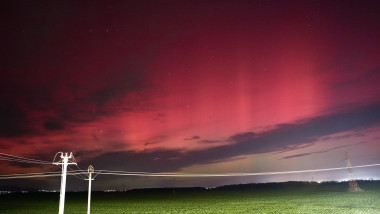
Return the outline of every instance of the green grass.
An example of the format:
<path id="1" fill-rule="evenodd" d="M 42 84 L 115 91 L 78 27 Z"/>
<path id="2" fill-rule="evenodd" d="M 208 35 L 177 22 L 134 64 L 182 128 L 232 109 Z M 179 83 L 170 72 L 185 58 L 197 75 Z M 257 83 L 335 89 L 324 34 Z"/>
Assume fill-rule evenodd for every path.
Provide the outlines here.
<path id="1" fill-rule="evenodd" d="M 251 213 L 287 213 L 291 214 L 300 213 L 327 213 L 331 214 L 336 213 L 348 214 L 373 213 L 380 213 L 380 191 L 376 190 L 368 190 L 364 192 L 356 193 L 351 193 L 344 191 L 306 190 L 294 190 L 290 189 L 272 190 L 216 190 L 212 191 L 190 190 L 182 190 L 178 189 L 174 194 L 170 191 L 136 191 L 120 193 L 107 193 L 97 192 L 93 193 L 92 208 L 91 213 L 96 214 L 139 213 Z M 35 193 L 21 194 L 14 194 L 0 195 L 0 214 L 6 214 L 23 213 L 32 214 L 39 213 L 43 214 L 54 213 L 58 213 L 58 209 L 59 193 Z M 65 213 L 69 214 L 86 213 L 87 205 L 87 193 L 66 193 L 66 200 Z"/>

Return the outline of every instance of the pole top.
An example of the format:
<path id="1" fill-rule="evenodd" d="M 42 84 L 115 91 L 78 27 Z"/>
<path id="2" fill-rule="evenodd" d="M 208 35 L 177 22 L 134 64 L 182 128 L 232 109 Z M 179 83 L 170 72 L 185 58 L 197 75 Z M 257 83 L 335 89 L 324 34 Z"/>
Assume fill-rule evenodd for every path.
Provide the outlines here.
<path id="1" fill-rule="evenodd" d="M 92 165 L 91 164 L 88 168 L 88 173 L 93 173 L 94 171 L 94 169 Z"/>
<path id="2" fill-rule="evenodd" d="M 346 150 L 345 155 L 345 159 L 348 160 L 349 160 L 349 156 Z"/>

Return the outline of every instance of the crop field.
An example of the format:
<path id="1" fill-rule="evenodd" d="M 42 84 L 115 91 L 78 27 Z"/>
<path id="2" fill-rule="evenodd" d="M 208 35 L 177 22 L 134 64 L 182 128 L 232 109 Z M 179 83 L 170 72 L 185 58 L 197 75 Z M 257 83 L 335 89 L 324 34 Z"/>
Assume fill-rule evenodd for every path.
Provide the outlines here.
<path id="1" fill-rule="evenodd" d="M 346 214 L 375 213 L 380 213 L 380 191 L 376 188 L 369 189 L 363 192 L 351 193 L 341 188 L 322 188 L 287 187 L 289 188 L 271 189 L 223 189 L 215 190 L 193 189 L 177 189 L 174 191 L 171 189 L 139 191 L 115 192 L 110 193 L 94 192 L 93 195 L 91 213 L 98 214 L 137 213 L 253 213 L 327 213 L 342 213 Z M 12 214 L 19 213 L 38 214 L 58 213 L 58 209 L 59 193 L 17 193 L 0 195 L 0 214 Z M 87 207 L 87 192 L 79 192 L 77 193 L 67 193 L 66 198 L 65 213 L 70 214 L 82 214 L 86 213 Z"/>

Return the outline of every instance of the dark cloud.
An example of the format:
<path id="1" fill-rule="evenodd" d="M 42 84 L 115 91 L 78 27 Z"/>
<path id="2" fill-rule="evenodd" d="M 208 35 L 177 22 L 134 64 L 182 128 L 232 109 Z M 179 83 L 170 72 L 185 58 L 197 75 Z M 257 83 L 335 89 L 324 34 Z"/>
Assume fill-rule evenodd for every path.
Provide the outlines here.
<path id="1" fill-rule="evenodd" d="M 195 135 L 196 136 L 193 136 L 189 138 L 185 138 L 183 139 L 187 141 L 200 139 L 200 137 Z"/>
<path id="2" fill-rule="evenodd" d="M 13 104 L 4 102 L 1 106 L 0 104 L 0 137 L 16 137 L 29 133 L 30 129 L 30 125 L 27 120 L 26 118 L 26 114 L 23 109 L 14 105 Z"/>
<path id="3" fill-rule="evenodd" d="M 44 122 L 44 124 L 43 125 L 46 130 L 51 130 L 49 131 L 58 130 L 63 130 L 64 128 L 64 126 L 62 122 L 58 121 L 51 120 L 49 121 Z"/>
<path id="4" fill-rule="evenodd" d="M 234 141 L 239 142 L 247 140 L 251 140 L 252 139 L 256 136 L 255 133 L 251 132 L 247 132 L 243 133 L 239 133 L 230 137 L 230 139 Z"/>
<path id="5" fill-rule="evenodd" d="M 159 144 L 164 141 L 168 139 L 168 136 L 164 135 L 159 135 L 157 136 L 156 136 L 149 138 L 147 142 L 144 143 L 144 146 Z"/>
<path id="6" fill-rule="evenodd" d="M 145 146 L 157 144 L 161 143 L 157 141 L 155 142 L 145 142 L 144 144 Z"/>
<path id="7" fill-rule="evenodd" d="M 126 149 L 128 144 L 126 142 L 122 141 L 106 141 L 105 144 L 106 144 L 108 149 L 115 150 L 124 150 Z"/>
<path id="8" fill-rule="evenodd" d="M 125 111 L 134 111 L 141 108 L 143 101 L 140 96 L 128 97 L 128 94 L 138 92 L 146 88 L 146 86 L 143 82 L 143 72 L 133 71 L 138 68 L 131 67 L 129 72 L 115 72 L 107 78 L 101 76 L 98 78 L 102 78 L 102 83 L 107 83 L 103 87 L 93 91 L 88 91 L 83 97 L 79 97 L 73 102 L 67 103 L 65 106 L 59 107 L 60 117 L 68 121 L 84 123 L 94 121 L 99 117 L 113 115 Z M 80 87 L 73 90 L 81 90 Z"/>
<path id="9" fill-rule="evenodd" d="M 229 138 L 235 143 L 199 150 L 187 152 L 179 150 L 162 150 L 147 152 L 134 152 L 130 151 L 124 152 L 120 152 L 106 153 L 88 161 L 89 164 L 93 164 L 103 168 L 136 170 L 157 171 L 171 171 L 195 164 L 202 164 L 215 162 L 232 158 L 237 156 L 273 152 L 286 151 L 312 145 L 317 140 L 321 137 L 347 131 L 366 128 L 380 124 L 380 104 L 375 104 L 366 107 L 355 109 L 350 111 L 312 118 L 305 120 L 301 123 L 279 125 L 274 129 L 264 132 L 256 134 L 251 132 L 235 134 Z M 309 155 L 312 153 L 297 154 L 293 157 L 299 157 Z M 343 148 L 343 147 L 332 148 L 332 149 Z M 319 151 L 323 153 L 328 151 Z"/>
<path id="10" fill-rule="evenodd" d="M 298 154 L 284 157 L 283 159 L 288 159 L 300 157 L 307 156 L 312 154 L 314 153 L 300 153 L 302 154 Z"/>
<path id="11" fill-rule="evenodd" d="M 0 108 L 0 137 L 19 137 L 28 134 L 41 134 L 40 130 L 41 124 L 44 129 L 49 131 L 62 130 L 71 122 L 82 123 L 91 122 L 102 116 L 118 114 L 123 111 L 133 111 L 137 109 L 141 109 L 144 100 L 139 100 L 141 96 L 137 95 L 128 97 L 130 93 L 138 92 L 146 88 L 142 80 L 143 78 L 139 72 L 126 72 L 122 75 L 115 75 L 117 80 L 112 79 L 94 92 L 93 89 L 84 89 L 80 87 L 74 87 L 68 88 L 67 80 L 63 79 L 59 84 L 55 83 L 40 83 L 38 79 L 33 83 L 24 83 L 32 75 L 28 74 L 22 75 L 20 73 L 21 78 L 13 75 L 6 76 L 0 88 L 0 98 L 2 101 Z M 44 114 L 52 115 L 56 119 L 50 120 L 46 120 Z M 45 78 L 43 76 L 35 78 Z M 124 106 L 129 106 L 128 110 Z M 33 117 L 33 120 L 28 119 Z"/>
<path id="12" fill-rule="evenodd" d="M 138 93 L 147 88 L 144 79 L 143 65 L 130 65 L 132 66 L 124 68 L 131 71 L 121 71 L 108 74 L 109 77 L 102 77 L 106 74 L 97 74 L 99 79 L 102 79 L 101 86 L 95 87 L 87 87 L 86 85 L 97 83 L 95 79 L 84 80 L 78 79 L 76 83 L 71 83 L 69 77 L 61 76 L 62 74 L 58 72 L 56 77 L 49 77 L 48 74 L 38 73 L 28 73 L 16 75 L 13 74 L 5 75 L 0 88 L 0 98 L 2 101 L 0 108 L 0 136 L 5 137 L 18 137 L 27 134 L 40 134 L 39 130 L 42 123 L 43 128 L 50 131 L 57 130 L 63 130 L 68 123 L 73 122 L 85 123 L 93 121 L 100 117 L 110 115 L 114 115 L 124 111 L 132 111 L 144 109 L 145 99 L 149 96 L 141 96 L 141 94 L 128 95 L 132 93 Z M 46 121 L 44 114 L 51 115 L 56 119 Z M 27 119 L 33 117 L 33 121 Z"/>
<path id="13" fill-rule="evenodd" d="M 202 140 L 198 141 L 198 143 L 205 144 L 212 144 L 225 143 L 225 141 L 223 140 Z"/>
<path id="14" fill-rule="evenodd" d="M 98 156 L 92 159 L 84 160 L 81 163 L 81 165 L 88 165 L 92 164 L 95 168 L 100 169 L 106 169 L 115 170 L 126 169 L 130 171 L 139 171 L 143 170 L 155 172 L 169 171 L 183 167 L 183 162 L 177 160 L 181 160 L 182 152 L 179 150 L 157 150 L 159 151 L 147 152 L 140 152 L 138 153 L 130 151 L 122 152 L 124 151 L 107 153 Z"/>
<path id="15" fill-rule="evenodd" d="M 339 146 L 327 149 L 326 150 L 322 150 L 314 152 L 302 153 L 294 155 L 288 156 L 287 156 L 281 159 L 289 159 L 293 158 L 306 156 L 314 154 L 326 153 L 331 151 L 339 149 L 353 146 L 366 143 L 367 142 L 361 142 L 359 143 L 351 144 L 349 145 Z"/>
<path id="16" fill-rule="evenodd" d="M 132 92 L 140 91 L 146 87 L 143 83 L 144 82 L 144 78 L 143 65 L 129 65 L 126 69 L 130 71 L 122 72 L 118 72 L 114 72 L 108 76 L 105 76 L 108 78 L 102 80 L 110 83 L 107 86 L 89 95 L 88 99 L 95 101 L 99 107 L 101 107 L 108 103 L 111 100 L 122 95 Z"/>
<path id="17" fill-rule="evenodd" d="M 349 133 L 351 134 L 347 134 L 339 136 L 329 136 L 321 138 L 321 140 L 325 141 L 330 140 L 338 140 L 345 139 L 353 137 L 357 137 L 364 136 L 363 134 L 359 133 Z"/>
<path id="18" fill-rule="evenodd" d="M 284 149 L 280 151 L 275 152 L 275 154 L 279 154 L 284 153 L 289 151 L 298 150 L 304 148 L 309 147 L 315 144 L 314 142 L 308 142 L 310 143 L 306 143 L 301 145 L 289 145 L 288 148 Z"/>
<path id="19" fill-rule="evenodd" d="M 377 84 L 380 80 L 380 67 L 376 67 L 364 73 L 359 76 L 354 78 L 337 84 L 336 87 L 357 86 L 361 86 L 370 84 L 374 84 L 379 85 Z"/>

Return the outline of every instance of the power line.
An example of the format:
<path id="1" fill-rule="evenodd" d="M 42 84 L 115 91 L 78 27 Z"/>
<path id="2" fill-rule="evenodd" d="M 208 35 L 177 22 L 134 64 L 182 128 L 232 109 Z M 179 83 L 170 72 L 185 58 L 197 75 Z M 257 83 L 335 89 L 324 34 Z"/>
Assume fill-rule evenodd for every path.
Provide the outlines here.
<path id="1" fill-rule="evenodd" d="M 29 158 L 22 157 L 8 154 L 4 153 L 0 153 L 0 160 L 14 161 L 19 162 L 27 163 L 44 164 L 52 164 L 52 162 L 40 160 Z"/>
<path id="2" fill-rule="evenodd" d="M 2 175 L 0 176 L 0 180 L 13 179 L 30 178 L 34 178 L 51 177 L 57 177 L 61 176 L 61 173 L 51 173 L 47 174 L 41 173 L 42 174 L 35 173 L 31 173 L 29 174 L 24 174 Z M 67 175 L 72 175 L 74 176 L 80 174 L 84 174 L 82 173 L 67 173 Z"/>
<path id="3" fill-rule="evenodd" d="M 49 165 L 53 163 L 38 162 L 34 161 L 30 161 L 21 159 L 17 159 L 5 157 L 0 157 L 0 161 L 1 160 L 11 161 L 24 163 L 39 164 L 49 164 Z"/>
<path id="4" fill-rule="evenodd" d="M 78 171 L 85 172 L 87 173 L 85 174 L 88 174 L 86 170 L 82 170 L 76 163 L 75 166 L 76 167 L 80 170 Z M 73 161 L 77 163 L 77 162 L 74 156 L 73 157 Z M 84 179 L 87 179 L 83 176 L 80 176 Z M 72 170 L 71 167 L 70 169 Z"/>
<path id="5" fill-rule="evenodd" d="M 86 179 L 82 174 L 82 173 L 77 173 L 79 174 L 74 174 L 75 177 L 81 180 L 85 180 Z M 68 173 L 73 172 L 75 173 L 75 169 L 74 171 L 69 165 L 68 168 L 72 171 L 68 171 Z M 80 170 L 80 172 L 81 172 L 84 170 Z"/>
<path id="6" fill-rule="evenodd" d="M 54 157 L 52 163 L 55 163 L 55 160 L 58 154 L 63 154 L 63 152 L 57 152 Z"/>
<path id="7" fill-rule="evenodd" d="M 298 173 L 319 172 L 326 171 L 343 170 L 348 169 L 348 167 L 338 167 L 334 168 L 325 168 L 319 169 L 299 170 L 288 171 L 266 172 L 240 173 L 215 173 L 211 174 L 207 173 L 171 173 L 167 172 L 159 173 L 144 172 L 122 171 L 100 170 L 94 170 L 95 177 L 94 175 L 93 179 L 100 174 L 107 175 L 131 176 L 152 177 L 241 177 L 246 176 L 269 175 L 292 174 Z M 60 176 L 62 172 L 46 172 L 42 173 L 34 173 L 20 174 L 0 175 L 0 179 L 23 178 L 46 177 L 56 176 Z M 72 175 L 82 180 L 86 179 L 84 175 L 88 175 L 87 171 L 83 170 L 78 167 L 79 170 L 74 170 L 70 167 L 68 168 L 72 171 L 68 171 L 68 175 Z M 370 164 L 366 165 L 352 166 L 350 168 L 360 168 L 380 166 L 380 164 Z"/>
<path id="8" fill-rule="evenodd" d="M 247 173 L 217 173 L 213 174 L 193 173 L 160 173 L 138 172 L 118 171 L 100 170 L 94 171 L 101 174 L 106 175 L 110 175 L 131 176 L 154 177 L 241 177 L 246 176 L 269 175 L 292 174 L 298 173 L 319 172 L 326 171 L 343 170 L 348 168 L 346 167 L 338 167 L 334 168 L 329 168 L 317 169 L 303 170 L 287 171 L 269 172 Z M 380 166 L 380 164 L 368 164 L 370 165 L 365 165 L 353 166 L 350 168 L 362 168 L 369 167 Z"/>
<path id="9" fill-rule="evenodd" d="M 0 175 L 0 177 L 9 176 L 16 176 L 31 175 L 37 175 L 52 174 L 59 174 L 62 172 L 40 172 L 38 173 L 24 173 L 12 174 L 4 175 Z"/>
<path id="10" fill-rule="evenodd" d="M 12 155 L 4 153 L 0 153 L 0 156 L 6 156 L 7 158 L 11 157 L 11 158 L 24 160 L 28 161 L 39 162 L 52 164 L 50 163 L 52 162 L 40 160 L 29 158 L 27 158 L 19 156 Z"/>
<path id="11" fill-rule="evenodd" d="M 92 179 L 95 179 L 100 173 L 101 175 L 102 170 L 98 170 L 100 171 L 96 171 L 92 172 L 96 174 L 95 175 Z"/>
<path id="12" fill-rule="evenodd" d="M 33 161 L 25 159 L 21 159 L 9 157 L 0 156 L 0 160 L 12 161 L 26 163 L 44 164 L 53 164 L 50 162 L 34 161 Z"/>

